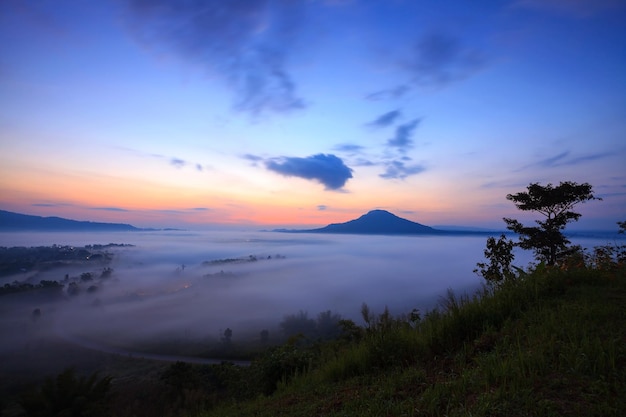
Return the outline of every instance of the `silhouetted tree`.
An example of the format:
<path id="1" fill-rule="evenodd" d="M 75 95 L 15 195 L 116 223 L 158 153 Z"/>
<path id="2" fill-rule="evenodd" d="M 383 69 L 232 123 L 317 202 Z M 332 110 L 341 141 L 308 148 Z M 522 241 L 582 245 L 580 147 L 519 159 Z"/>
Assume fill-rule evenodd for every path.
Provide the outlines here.
<path id="1" fill-rule="evenodd" d="M 525 226 L 516 219 L 504 218 L 507 228 L 519 235 L 519 241 L 516 245 L 524 249 L 533 249 L 536 259 L 549 265 L 553 265 L 563 258 L 577 250 L 568 246 L 570 242 L 562 232 L 567 224 L 572 221 L 576 221 L 581 217 L 580 213 L 572 211 L 575 205 L 591 200 L 602 200 L 594 196 L 592 186 L 587 183 L 579 184 L 567 181 L 561 183 L 555 187 L 550 183 L 545 186 L 541 186 L 537 183 L 532 183 L 527 187 L 527 191 L 514 194 L 509 194 L 505 197 L 514 203 L 519 210 L 536 212 L 544 216 L 545 220 L 535 220 L 538 226 L 530 227 Z"/>
<path id="2" fill-rule="evenodd" d="M 490 285 L 497 285 L 515 276 L 511 264 L 514 259 L 514 255 L 512 251 L 514 246 L 514 242 L 509 240 L 503 233 L 497 241 L 494 237 L 488 237 L 484 257 L 489 260 L 489 263 L 477 263 L 478 268 L 473 271 L 484 277 Z"/>
<path id="3" fill-rule="evenodd" d="M 223 334 L 222 341 L 225 344 L 230 345 L 233 332 L 232 331 L 230 328 L 227 328 L 224 332 Z"/>
<path id="4" fill-rule="evenodd" d="M 334 314 L 329 310 L 325 311 L 318 314 L 316 325 L 316 330 L 317 336 L 321 339 L 334 339 L 339 337 L 341 333 L 341 327 L 339 323 L 342 318 L 339 314 Z"/>
<path id="5" fill-rule="evenodd" d="M 308 312 L 304 311 L 300 311 L 297 315 L 286 315 L 280 325 L 285 336 L 289 337 L 300 334 L 311 339 L 315 336 L 316 328 L 316 322 L 308 317 Z"/>
<path id="6" fill-rule="evenodd" d="M 268 342 L 269 338 L 269 331 L 266 329 L 265 329 L 260 332 L 261 343 L 264 344 L 265 344 Z"/>

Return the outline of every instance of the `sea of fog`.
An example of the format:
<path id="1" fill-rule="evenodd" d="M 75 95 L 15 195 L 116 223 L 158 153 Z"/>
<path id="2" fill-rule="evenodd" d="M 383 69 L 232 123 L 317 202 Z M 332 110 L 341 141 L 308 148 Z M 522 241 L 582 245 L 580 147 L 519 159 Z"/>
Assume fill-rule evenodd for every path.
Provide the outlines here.
<path id="1" fill-rule="evenodd" d="M 129 244 L 133 247 L 115 247 L 107 249 L 114 257 L 109 265 L 114 271 L 111 277 L 101 282 L 97 291 L 53 302 L 25 297 L 22 302 L 12 304 L 0 299 L 0 330 L 5 341 L 24 326 L 32 326 L 32 311 L 39 307 L 42 321 L 63 334 L 126 345 L 138 340 L 165 337 L 219 337 L 227 327 L 233 330 L 233 338 L 247 333 L 258 334 L 261 329 L 278 329 L 278 323 L 287 315 L 306 312 L 314 319 L 318 313 L 329 310 L 362 324 L 360 310 L 362 303 L 367 303 L 373 312 L 380 313 L 387 305 L 393 314 L 409 313 L 414 307 L 423 312 L 434 308 L 450 288 L 457 294 L 474 292 L 482 285 L 482 278 L 471 272 L 483 258 L 486 236 L 386 236 L 295 234 L 267 232 L 226 232 L 153 231 L 147 232 L 89 233 L 0 233 L 0 246 L 30 246 L 108 244 Z M 100 273 L 103 265 L 89 264 L 11 276 L 3 279 L 0 285 L 17 280 L 62 280 L 66 274 L 75 277 L 84 272 Z M 531 259 L 531 253 L 518 253 L 515 265 L 526 266 Z M 606 239 L 586 239 L 576 242 L 588 247 L 607 243 Z M 237 258 L 240 262 L 210 262 Z"/>

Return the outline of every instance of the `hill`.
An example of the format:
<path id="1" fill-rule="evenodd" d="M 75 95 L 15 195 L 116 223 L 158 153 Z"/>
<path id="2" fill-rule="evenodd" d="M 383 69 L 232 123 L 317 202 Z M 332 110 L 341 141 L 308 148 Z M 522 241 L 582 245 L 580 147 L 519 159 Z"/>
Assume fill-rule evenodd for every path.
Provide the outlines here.
<path id="1" fill-rule="evenodd" d="M 333 344 L 315 346 L 312 354 L 303 347 L 292 346 L 273 356 L 282 366 L 286 351 L 302 357 L 300 368 L 281 368 L 285 373 L 271 396 L 250 396 L 248 401 L 224 402 L 215 407 L 207 407 L 198 417 L 340 416 L 576 416 L 587 415 L 619 416 L 626 407 L 626 314 L 626 277 L 623 265 L 613 263 L 610 270 L 579 269 L 570 271 L 540 270 L 493 292 L 487 290 L 478 297 L 456 297 L 451 293 L 443 300 L 440 309 L 421 317 L 395 318 L 386 313 L 374 316 L 369 311 L 366 328 L 345 327 L 343 339 Z"/>
<path id="2" fill-rule="evenodd" d="M 346 234 L 375 234 L 398 235 L 433 234 L 442 234 L 440 230 L 401 218 L 385 210 L 373 210 L 356 219 L 347 222 L 330 224 L 322 228 L 303 230 L 292 230 L 280 229 L 274 231 L 297 233 L 323 233 Z"/>
<path id="3" fill-rule="evenodd" d="M 137 231 L 142 230 L 131 225 L 119 223 L 108 223 L 85 221 L 79 221 L 55 217 L 45 217 L 29 215 L 0 210 L 0 231 Z"/>

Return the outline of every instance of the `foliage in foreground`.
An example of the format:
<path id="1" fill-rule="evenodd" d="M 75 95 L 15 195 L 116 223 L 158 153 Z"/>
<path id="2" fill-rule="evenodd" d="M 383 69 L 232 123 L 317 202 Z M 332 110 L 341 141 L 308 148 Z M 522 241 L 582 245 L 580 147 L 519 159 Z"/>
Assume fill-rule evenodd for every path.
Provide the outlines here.
<path id="1" fill-rule="evenodd" d="M 73 417 L 94 416 L 108 416 L 108 405 L 111 377 L 107 376 L 99 378 L 96 372 L 88 377 L 77 376 L 75 370 L 70 368 L 62 372 L 54 378 L 47 378 L 40 388 L 27 391 L 22 397 L 21 404 L 28 416 L 38 417 L 61 416 Z"/>

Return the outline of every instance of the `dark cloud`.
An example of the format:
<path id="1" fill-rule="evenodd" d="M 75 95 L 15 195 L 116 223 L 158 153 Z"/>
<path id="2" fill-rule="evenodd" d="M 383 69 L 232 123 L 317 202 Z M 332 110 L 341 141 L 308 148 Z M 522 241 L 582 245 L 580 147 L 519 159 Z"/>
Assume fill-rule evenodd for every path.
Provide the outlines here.
<path id="1" fill-rule="evenodd" d="M 153 49 L 171 51 L 223 78 L 235 92 L 235 109 L 255 115 L 268 112 L 286 112 L 306 107 L 304 100 L 297 95 L 295 83 L 287 69 L 287 60 L 291 47 L 304 21 L 301 17 L 304 12 L 304 2 L 295 2 L 287 0 L 228 0 L 185 1 L 173 0 L 129 0 L 131 30 L 140 41 Z"/>
<path id="2" fill-rule="evenodd" d="M 397 126 L 396 131 L 394 137 L 389 139 L 387 142 L 388 146 L 396 148 L 402 152 L 408 149 L 413 146 L 412 136 L 415 130 L 421 122 L 421 118 L 416 118 L 404 124 Z"/>
<path id="3" fill-rule="evenodd" d="M 325 205 L 318 205 L 317 208 L 317 210 L 321 211 L 325 211 L 328 207 Z"/>
<path id="4" fill-rule="evenodd" d="M 187 163 L 186 161 L 178 158 L 171 158 L 170 160 L 170 164 L 175 167 L 177 168 L 181 168 L 185 166 Z"/>
<path id="5" fill-rule="evenodd" d="M 383 114 L 366 125 L 374 128 L 379 128 L 388 127 L 398 120 L 397 119 L 401 117 L 401 110 L 394 110 Z"/>
<path id="6" fill-rule="evenodd" d="M 439 33 L 424 35 L 416 44 L 412 55 L 404 63 L 403 67 L 411 73 L 411 83 L 420 86 L 441 87 L 453 82 L 463 80 L 485 66 L 486 60 L 485 56 L 477 50 L 464 47 L 457 38 Z"/>
<path id="7" fill-rule="evenodd" d="M 200 164 L 196 164 L 195 167 L 197 171 L 202 172 L 203 172 L 204 169 L 202 165 Z"/>
<path id="8" fill-rule="evenodd" d="M 386 168 L 384 173 L 379 175 L 381 178 L 388 179 L 405 179 L 406 177 L 418 174 L 426 170 L 424 166 L 420 165 L 416 165 L 408 166 L 402 161 L 395 160 L 387 163 L 385 168 Z"/>
<path id="9" fill-rule="evenodd" d="M 266 167 L 270 170 L 289 177 L 293 176 L 312 180 L 316 180 L 323 184 L 328 190 L 336 190 L 340 189 L 344 186 L 348 179 L 352 178 L 352 171 L 341 159 L 334 155 L 330 154 L 317 154 L 305 158 L 293 157 L 285 157 L 266 161 Z"/>
<path id="10" fill-rule="evenodd" d="M 191 210 L 196 211 L 210 211 L 211 209 L 204 207 L 194 207 L 196 208 L 192 208 Z"/>

